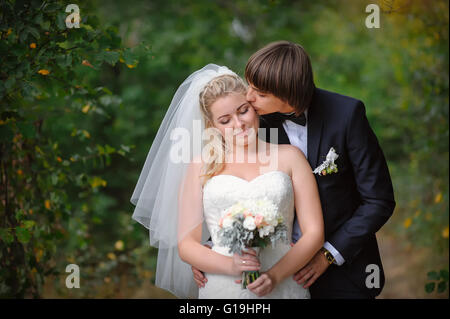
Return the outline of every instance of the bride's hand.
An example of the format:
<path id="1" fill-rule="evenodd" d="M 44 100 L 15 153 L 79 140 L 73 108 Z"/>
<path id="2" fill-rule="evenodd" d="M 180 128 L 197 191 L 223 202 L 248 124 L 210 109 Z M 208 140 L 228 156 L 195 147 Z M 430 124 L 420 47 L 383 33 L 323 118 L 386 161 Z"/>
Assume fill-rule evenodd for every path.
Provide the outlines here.
<path id="1" fill-rule="evenodd" d="M 269 274 L 271 273 L 268 272 L 261 274 L 255 281 L 248 285 L 247 284 L 247 289 L 248 289 L 255 294 L 260 297 L 264 296 L 268 294 L 273 290 L 276 285 L 276 281 L 274 277 Z"/>
<path id="2" fill-rule="evenodd" d="M 246 252 L 242 252 L 242 256 L 236 253 L 232 256 L 232 274 L 235 275 L 240 275 L 244 271 L 255 271 L 260 269 L 260 263 L 256 253 L 257 252 L 252 249 L 248 249 Z"/>

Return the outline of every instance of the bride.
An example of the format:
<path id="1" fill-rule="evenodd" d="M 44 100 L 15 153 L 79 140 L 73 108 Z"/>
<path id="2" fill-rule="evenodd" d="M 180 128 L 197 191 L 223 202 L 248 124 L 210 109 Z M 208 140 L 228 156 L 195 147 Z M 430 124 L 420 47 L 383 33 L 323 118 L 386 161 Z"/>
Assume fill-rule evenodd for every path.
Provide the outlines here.
<path id="1" fill-rule="evenodd" d="M 322 212 L 316 182 L 309 164 L 300 150 L 290 145 L 278 145 L 266 142 L 258 135 L 259 117 L 246 100 L 246 86 L 240 77 L 225 67 L 209 64 L 186 79 L 177 91 L 168 110 L 150 150 L 132 197 L 131 201 L 136 207 L 132 217 L 150 230 L 150 244 L 158 248 L 156 285 L 170 291 L 180 298 L 196 297 L 201 298 L 309 298 L 309 291 L 298 285 L 291 277 L 308 262 L 323 245 L 324 235 Z M 257 255 L 252 248 L 241 254 L 231 254 L 226 247 L 220 246 L 218 238 L 219 225 L 222 212 L 237 202 L 249 199 L 269 199 L 275 204 L 287 227 L 287 237 L 291 238 L 295 212 L 303 235 L 294 245 L 279 242 L 273 248 L 270 244 Z M 238 282 L 242 271 L 260 270 L 261 276 L 243 290 Z M 198 289 L 192 277 L 191 266 L 205 272 L 207 283 Z M 202 244 L 209 237 L 214 246 L 210 249 Z"/>

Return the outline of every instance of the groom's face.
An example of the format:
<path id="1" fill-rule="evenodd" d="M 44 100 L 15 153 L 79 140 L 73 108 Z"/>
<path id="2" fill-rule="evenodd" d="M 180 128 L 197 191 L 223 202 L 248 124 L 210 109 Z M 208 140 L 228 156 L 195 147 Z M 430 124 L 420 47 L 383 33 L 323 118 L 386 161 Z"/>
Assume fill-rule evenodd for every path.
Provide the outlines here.
<path id="1" fill-rule="evenodd" d="M 262 92 L 255 87 L 250 83 L 246 96 L 247 100 L 252 106 L 258 114 L 258 115 L 262 115 L 277 112 L 286 113 L 294 111 L 294 108 L 287 103 L 278 98 L 272 94 L 266 92 Z"/>

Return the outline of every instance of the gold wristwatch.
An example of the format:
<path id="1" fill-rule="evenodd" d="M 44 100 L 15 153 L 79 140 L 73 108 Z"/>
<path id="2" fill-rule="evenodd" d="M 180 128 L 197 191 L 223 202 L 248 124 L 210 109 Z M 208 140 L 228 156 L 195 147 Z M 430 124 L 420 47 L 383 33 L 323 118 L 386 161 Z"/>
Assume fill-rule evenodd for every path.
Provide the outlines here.
<path id="1" fill-rule="evenodd" d="M 333 256 L 326 248 L 322 247 L 321 250 L 327 260 L 330 265 L 334 263 L 335 259 Z"/>

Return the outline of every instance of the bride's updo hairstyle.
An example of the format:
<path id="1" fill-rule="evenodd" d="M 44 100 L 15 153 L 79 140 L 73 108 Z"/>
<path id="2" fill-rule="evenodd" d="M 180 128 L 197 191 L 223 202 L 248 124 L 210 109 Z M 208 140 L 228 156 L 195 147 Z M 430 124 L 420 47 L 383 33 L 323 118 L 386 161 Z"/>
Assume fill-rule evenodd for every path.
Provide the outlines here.
<path id="1" fill-rule="evenodd" d="M 247 90 L 247 87 L 243 80 L 237 75 L 226 74 L 217 77 L 208 82 L 200 93 L 199 95 L 200 107 L 205 125 L 205 129 L 211 128 L 215 129 L 213 119 L 210 109 L 211 105 L 219 99 L 227 96 L 231 94 L 246 94 Z M 226 144 L 224 139 L 218 130 L 214 130 L 218 135 L 208 144 L 210 147 L 210 157 L 203 167 L 202 181 L 203 185 L 212 177 L 222 171 L 225 165 Z"/>

